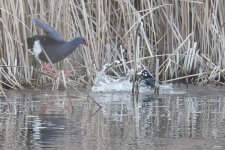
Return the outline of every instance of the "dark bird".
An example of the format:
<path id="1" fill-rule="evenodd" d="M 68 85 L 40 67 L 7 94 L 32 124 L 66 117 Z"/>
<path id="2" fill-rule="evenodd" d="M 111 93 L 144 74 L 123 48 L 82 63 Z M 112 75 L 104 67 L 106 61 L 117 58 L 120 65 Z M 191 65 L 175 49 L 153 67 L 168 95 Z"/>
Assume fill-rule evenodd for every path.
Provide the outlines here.
<path id="1" fill-rule="evenodd" d="M 35 55 L 41 59 L 39 60 L 41 60 L 48 63 L 49 62 L 48 59 L 45 54 L 46 53 L 51 61 L 52 63 L 56 63 L 64 59 L 68 56 L 81 44 L 88 45 L 88 44 L 87 40 L 83 37 L 78 37 L 70 41 L 65 41 L 63 37 L 52 27 L 45 23 L 39 20 L 35 19 L 34 18 L 33 22 L 35 25 L 39 27 L 45 31 L 46 35 L 36 35 L 33 37 L 27 39 L 28 47 L 30 49 L 32 48 Z M 43 52 L 44 49 L 45 53 Z"/>
<path id="2" fill-rule="evenodd" d="M 144 81 L 145 85 L 153 87 L 155 87 L 155 77 L 150 73 L 149 72 L 149 71 L 145 69 L 145 71 L 144 69 L 141 73 L 141 81 Z M 159 84 L 162 84 L 161 80 L 160 82 L 159 80 Z"/>

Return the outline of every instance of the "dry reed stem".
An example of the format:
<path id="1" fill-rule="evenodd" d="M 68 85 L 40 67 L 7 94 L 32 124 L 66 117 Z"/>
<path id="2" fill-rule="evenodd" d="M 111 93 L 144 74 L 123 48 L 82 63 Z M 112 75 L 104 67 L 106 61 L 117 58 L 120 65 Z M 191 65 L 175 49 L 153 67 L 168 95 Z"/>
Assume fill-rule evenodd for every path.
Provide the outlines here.
<path id="1" fill-rule="evenodd" d="M 123 69 L 117 65 L 118 68 L 111 69 L 113 73 L 119 76 L 123 75 L 124 71 L 134 67 L 134 51 L 136 47 L 136 29 L 140 20 L 144 23 L 141 27 L 140 50 L 140 60 L 148 69 L 154 68 L 152 63 L 157 56 L 160 56 L 160 70 L 159 74 L 162 80 L 172 79 L 176 80 L 183 76 L 192 77 L 191 74 L 198 74 L 199 70 L 199 63 L 203 64 L 208 71 L 211 79 L 224 79 L 225 53 L 224 27 L 225 1 L 219 1 L 200 0 L 192 1 L 185 0 L 181 1 L 168 1 L 164 0 L 140 1 L 140 7 L 137 11 L 133 1 L 121 0 L 123 1 L 102 1 L 98 0 L 92 1 L 85 1 L 71 0 L 65 1 L 61 0 L 49 1 L 42 0 L 30 1 L 14 1 L 2 0 L 0 3 L 0 9 L 1 13 L 0 20 L 0 55 L 2 59 L 0 63 L 3 66 L 0 72 L 0 78 L 4 77 L 1 84 L 6 83 L 10 87 L 22 88 L 22 83 L 28 83 L 32 85 L 36 83 L 40 83 L 47 84 L 52 83 L 54 88 L 57 88 L 60 82 L 75 87 L 79 86 L 78 79 L 88 76 L 88 85 L 92 84 L 95 78 L 96 74 L 106 62 L 111 63 L 116 60 L 123 60 L 124 56 L 117 48 L 117 44 L 120 43 L 126 48 L 128 61 L 122 63 Z M 56 67 L 59 71 L 65 68 L 71 70 L 75 68 L 82 68 L 73 73 L 75 78 L 73 80 L 62 75 L 55 82 L 52 77 L 40 75 L 39 70 L 41 64 L 37 64 L 31 54 L 27 49 L 26 38 L 36 34 L 43 34 L 43 31 L 37 29 L 31 24 L 33 18 L 38 18 L 48 23 L 53 26 L 68 40 L 72 39 L 77 36 L 84 35 L 89 41 L 89 47 L 81 47 L 67 59 L 57 64 Z M 204 61 L 197 59 L 201 57 Z M 202 55 L 198 56 L 199 51 Z"/>

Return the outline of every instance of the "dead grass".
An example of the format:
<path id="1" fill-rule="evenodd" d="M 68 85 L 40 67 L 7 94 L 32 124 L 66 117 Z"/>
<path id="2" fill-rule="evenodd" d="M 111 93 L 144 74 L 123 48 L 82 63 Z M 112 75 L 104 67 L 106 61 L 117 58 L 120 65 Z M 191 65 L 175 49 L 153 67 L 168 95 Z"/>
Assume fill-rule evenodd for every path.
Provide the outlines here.
<path id="1" fill-rule="evenodd" d="M 0 3 L 0 37 L 0 66 L 1 64 L 0 72 L 1 84 L 6 85 L 11 88 L 22 88 L 24 83 L 32 86 L 41 85 L 46 86 L 50 84 L 53 89 L 57 89 L 61 84 L 75 88 L 92 84 L 97 72 L 106 62 L 110 63 L 119 59 L 122 63 L 123 69 L 114 69 L 115 74 L 122 75 L 126 69 L 134 68 L 134 53 L 137 45 L 136 38 L 136 34 L 140 34 L 139 51 L 139 56 L 141 63 L 154 72 L 155 58 L 159 58 L 160 62 L 159 74 L 161 80 L 168 81 L 184 79 L 196 81 L 202 74 L 206 75 L 206 79 L 221 82 L 224 78 L 225 55 L 224 22 L 225 16 L 224 1 L 196 0 L 192 1 L 186 0 L 174 1 L 162 0 L 140 1 L 140 10 L 136 10 L 133 0 L 120 0 L 105 1 L 95 0 L 87 1 L 69 0 L 65 1 L 61 0 L 30 0 L 21 1 L 3 0 Z M 36 34 L 43 34 L 43 32 L 32 25 L 31 19 L 38 18 L 48 23 L 53 26 L 68 40 L 80 35 L 86 36 L 89 40 L 89 46 L 80 48 L 66 59 L 54 66 L 60 70 L 65 69 L 74 70 L 71 77 L 66 77 L 61 70 L 56 78 L 42 73 L 40 62 L 35 59 L 27 48 L 26 38 Z M 141 28 L 137 32 L 137 27 L 140 22 L 142 22 Z M 117 48 L 120 42 L 123 48 Z M 128 61 L 123 61 L 126 56 Z M 121 51 L 121 49 L 126 49 L 126 51 Z"/>

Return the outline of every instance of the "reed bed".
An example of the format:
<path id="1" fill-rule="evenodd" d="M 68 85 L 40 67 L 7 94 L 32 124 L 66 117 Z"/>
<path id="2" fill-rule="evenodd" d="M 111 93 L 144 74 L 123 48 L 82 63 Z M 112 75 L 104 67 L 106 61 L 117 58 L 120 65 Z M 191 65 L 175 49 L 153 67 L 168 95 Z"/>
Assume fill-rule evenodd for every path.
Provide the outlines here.
<path id="1" fill-rule="evenodd" d="M 49 86 L 54 89 L 58 89 L 60 85 L 76 88 L 93 84 L 96 74 L 102 67 L 106 63 L 111 63 L 115 61 L 120 61 L 121 65 L 116 65 L 112 68 L 110 73 L 115 76 L 122 76 L 130 69 L 134 68 L 134 56 L 135 50 L 138 44 L 139 50 L 138 56 L 141 64 L 154 73 L 155 63 L 157 57 L 160 65 L 159 72 L 160 79 L 164 81 L 173 81 L 184 79 L 184 81 L 201 83 L 210 81 L 214 81 L 222 84 L 224 80 L 225 50 L 225 37 L 224 33 L 225 9 L 225 1 L 197 0 L 145 0 L 141 1 L 137 0 L 111 0 L 107 1 L 97 0 L 69 0 L 65 1 L 61 0 L 25 0 L 21 1 L 7 0 L 0 0 L 0 6 L 0 75 L 2 87 L 19 88 L 24 88 L 24 85 L 36 88 L 45 86 Z M 44 34 L 41 30 L 36 28 L 32 23 L 32 18 L 38 18 L 48 23 L 53 26 L 68 40 L 81 35 L 87 37 L 89 41 L 89 47 L 81 47 L 66 59 L 54 65 L 59 71 L 54 76 L 44 73 L 41 68 L 42 64 L 38 59 L 33 56 L 31 50 L 27 49 L 26 38 L 36 34 Z M 70 76 L 65 76 L 64 68 L 70 70 Z M 137 43 L 136 34 L 140 35 L 139 43 Z M 140 29 L 137 29 L 141 22 Z"/>

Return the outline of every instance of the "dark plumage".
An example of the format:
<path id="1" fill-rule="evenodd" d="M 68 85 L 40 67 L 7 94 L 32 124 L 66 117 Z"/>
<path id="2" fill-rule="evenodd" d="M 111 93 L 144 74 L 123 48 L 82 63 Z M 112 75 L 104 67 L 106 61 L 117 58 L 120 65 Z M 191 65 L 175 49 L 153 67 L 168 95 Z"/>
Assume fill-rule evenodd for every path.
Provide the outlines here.
<path id="1" fill-rule="evenodd" d="M 27 39 L 28 44 L 28 48 L 32 48 L 35 55 L 39 57 L 42 61 L 47 62 L 48 62 L 48 60 L 45 55 L 43 51 L 43 49 L 44 49 L 46 53 L 52 62 L 52 63 L 56 63 L 64 59 L 74 51 L 80 44 L 84 44 L 87 45 L 87 42 L 84 37 L 78 37 L 70 41 L 65 41 L 61 35 L 52 27 L 51 27 L 47 24 L 39 20 L 36 19 L 32 21 L 35 25 L 43 29 L 47 34 L 46 36 L 44 35 L 37 35 L 33 37 Z"/>
<path id="2" fill-rule="evenodd" d="M 155 87 L 155 77 L 146 70 L 143 70 L 141 73 L 141 80 L 142 80 L 146 83 L 144 84 L 152 87 Z M 160 82 L 159 80 L 159 84 L 162 84 L 161 80 Z"/>

